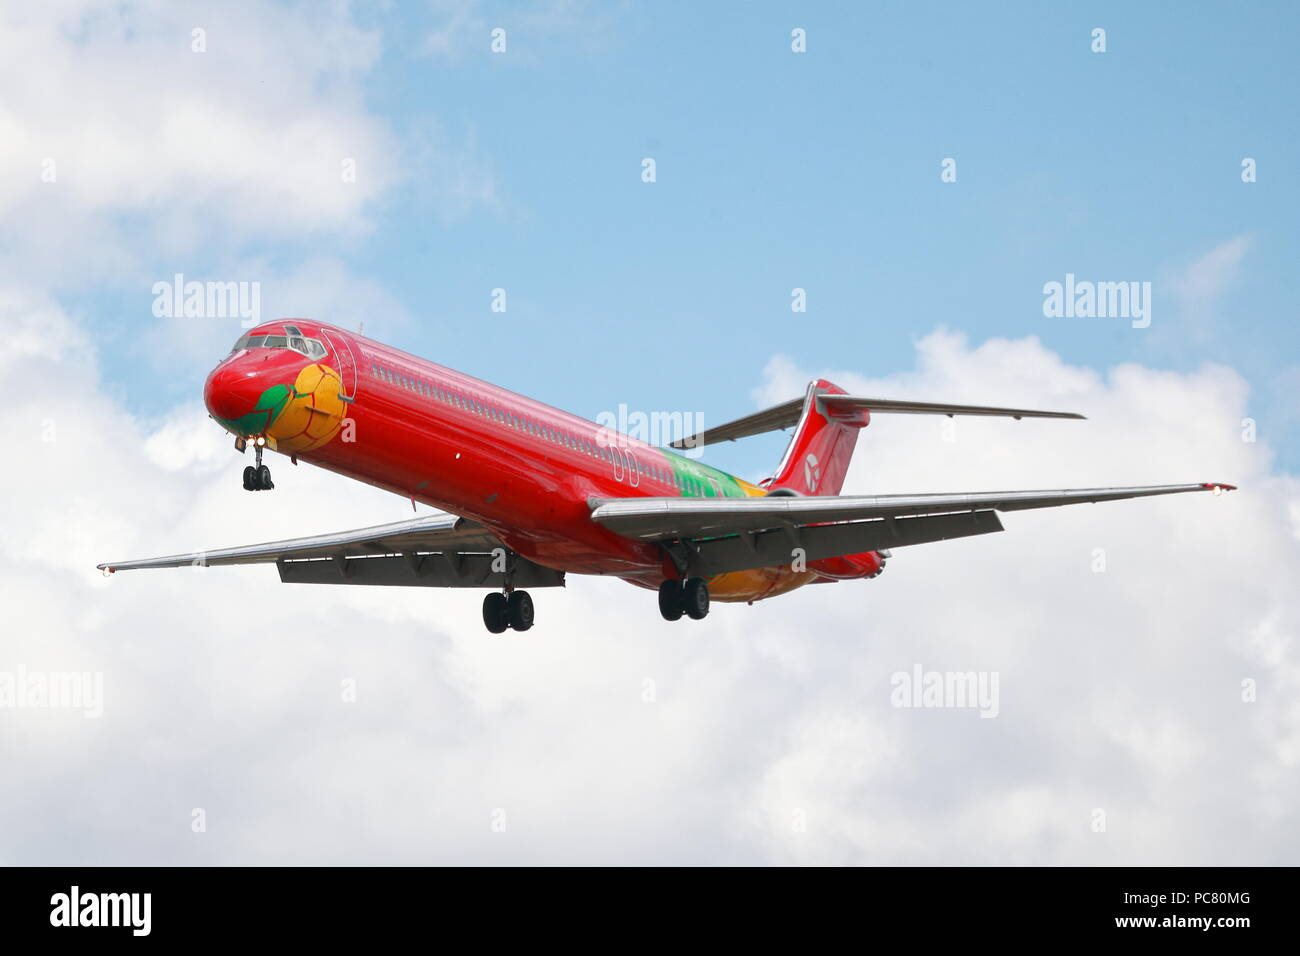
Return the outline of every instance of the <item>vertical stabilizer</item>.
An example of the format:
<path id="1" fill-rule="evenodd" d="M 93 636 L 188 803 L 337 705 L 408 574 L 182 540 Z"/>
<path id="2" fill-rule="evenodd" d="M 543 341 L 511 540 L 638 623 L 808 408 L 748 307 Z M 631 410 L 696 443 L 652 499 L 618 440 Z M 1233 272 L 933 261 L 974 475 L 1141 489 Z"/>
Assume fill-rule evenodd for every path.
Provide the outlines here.
<path id="1" fill-rule="evenodd" d="M 832 410 L 820 399 L 824 396 L 845 394 L 844 390 L 826 380 L 820 379 L 810 383 L 805 397 L 802 414 L 796 425 L 789 445 L 773 477 L 762 484 L 770 493 L 792 493 L 802 495 L 838 495 L 843 485 L 860 430 L 869 423 L 869 414 L 865 409 L 855 408 Z"/>

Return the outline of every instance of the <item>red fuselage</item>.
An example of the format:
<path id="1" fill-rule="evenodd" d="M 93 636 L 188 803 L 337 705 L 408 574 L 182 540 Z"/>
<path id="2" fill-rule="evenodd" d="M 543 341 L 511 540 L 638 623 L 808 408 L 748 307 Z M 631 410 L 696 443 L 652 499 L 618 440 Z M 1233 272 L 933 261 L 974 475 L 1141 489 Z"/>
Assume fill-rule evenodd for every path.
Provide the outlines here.
<path id="1" fill-rule="evenodd" d="M 570 572 L 615 575 L 650 588 L 677 574 L 658 546 L 621 537 L 590 520 L 589 499 L 640 496 L 757 496 L 763 489 L 710 467 L 510 391 L 355 334 L 306 320 L 268 322 L 250 331 L 208 376 L 203 396 L 211 415 L 239 438 L 264 440 L 277 451 L 442 510 L 477 521 L 491 529 L 506 547 L 539 564 Z M 815 578 L 813 573 L 777 568 L 719 576 L 709 585 L 717 600 L 754 600 L 790 590 Z"/>

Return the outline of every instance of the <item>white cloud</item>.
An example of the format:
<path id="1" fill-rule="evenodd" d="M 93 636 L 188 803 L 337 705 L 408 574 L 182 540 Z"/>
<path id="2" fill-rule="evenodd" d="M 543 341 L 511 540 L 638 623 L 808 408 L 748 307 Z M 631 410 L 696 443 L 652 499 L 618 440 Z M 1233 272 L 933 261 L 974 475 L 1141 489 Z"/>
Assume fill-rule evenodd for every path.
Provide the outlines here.
<path id="1" fill-rule="evenodd" d="M 390 156 L 397 152 L 392 132 L 364 109 L 362 82 L 380 52 L 380 37 L 353 24 L 346 4 L 284 6 L 251 2 L 178 5 L 155 0 L 96 2 L 7 6 L 0 29 L 0 84 L 7 92 L 0 109 L 0 211 L 9 223 L 21 223 L 21 244 L 11 254 L 65 269 L 71 243 L 80 277 L 114 274 L 132 262 L 123 238 L 142 228 L 168 249 L 193 248 L 207 239 L 274 238 L 322 230 L 352 235 L 369 229 L 367 209 L 397 178 Z M 356 182 L 343 182 L 343 160 L 356 160 Z M 203 30 L 206 52 L 193 52 L 193 30 Z M 54 161 L 55 182 L 42 181 L 46 159 Z"/>
<path id="2" fill-rule="evenodd" d="M 1223 242 L 1188 266 L 1171 281 L 1171 286 L 1185 308 L 1194 311 L 1207 311 L 1212 309 L 1222 294 L 1237 276 L 1241 262 L 1252 244 L 1249 235 L 1239 235 Z"/>
<path id="3" fill-rule="evenodd" d="M 275 458 L 277 491 L 252 496 L 238 487 L 239 457 L 196 405 L 150 428 L 128 417 L 98 383 L 94 353 L 75 322 L 41 297 L 10 293 L 0 322 L 41 334 L 4 338 L 0 366 L 9 393 L 0 436 L 18 464 L 1 472 L 0 584 L 10 617 L 0 665 L 105 671 L 105 711 L 98 722 L 59 712 L 0 711 L 0 757 L 25 783 L 0 792 L 0 820 L 13 821 L 6 862 L 532 862 L 1281 863 L 1295 858 L 1297 797 L 1297 539 L 1286 517 L 1300 499 L 1294 479 L 1270 473 L 1265 448 L 1237 439 L 1246 385 L 1227 368 L 1177 375 L 1128 366 L 1105 375 L 1069 366 L 1033 340 L 970 345 L 946 332 L 921 342 L 917 370 L 884 379 L 831 376 L 856 392 L 1072 407 L 1093 416 L 1088 422 L 961 422 L 955 442 L 944 442 L 932 419 L 882 416 L 863 435 L 849 490 L 968 489 L 1209 478 L 1241 482 L 1242 491 L 1007 515 L 1005 534 L 900 550 L 878 581 L 813 587 L 758 606 L 718 606 L 704 623 L 659 621 L 653 594 L 617 582 L 574 577 L 566 589 L 536 591 L 540 624 L 527 634 L 485 635 L 475 592 L 284 586 L 269 567 L 96 574 L 96 561 L 263 540 L 402 517 L 410 505 L 357 483 Z M 1000 672 L 1000 716 L 891 708 L 889 675 L 918 663 L 931 668 Z M 768 385 L 783 398 L 808 375 L 775 362 Z M 207 810 L 208 833 L 190 832 L 191 808 Z M 1240 681 L 1257 679 L 1259 702 L 1241 703 Z M 340 703 L 342 679 L 357 680 L 358 703 Z M 1090 832 L 1093 808 L 1106 809 L 1107 833 Z M 1107 573 L 1090 571 L 1095 547 L 1106 549 Z M 506 811 L 505 833 L 489 828 L 496 808 Z M 41 441 L 44 420 L 56 422 L 55 442 Z"/>
<path id="4" fill-rule="evenodd" d="M 460 220 L 477 210 L 484 210 L 500 215 L 507 210 L 516 211 L 502 197 L 495 173 L 479 151 L 476 131 L 471 128 L 462 138 L 453 137 L 436 123 L 424 122 L 415 125 L 408 135 L 408 178 L 414 179 L 413 195 L 435 212 L 444 223 Z"/>
<path id="5" fill-rule="evenodd" d="M 451 59 L 463 56 L 476 41 L 481 44 L 483 51 L 488 49 L 488 28 L 484 19 L 479 15 L 477 0 L 430 0 L 429 6 L 438 25 L 425 37 L 425 49 L 432 56 Z"/>
<path id="6" fill-rule="evenodd" d="M 627 10 L 627 5 L 593 4 L 587 0 L 526 0 L 506 8 L 485 9 L 477 0 L 429 0 L 436 27 L 425 36 L 424 49 L 427 54 L 445 62 L 460 63 L 478 56 L 495 56 L 502 63 L 536 63 L 548 49 L 560 49 L 565 54 L 593 52 L 612 43 L 611 26 L 614 16 Z M 492 30 L 505 29 L 506 50 L 499 54 L 491 52 Z"/>
<path id="7" fill-rule="evenodd" d="M 217 271 L 225 279 L 258 284 L 260 299 L 260 321 L 289 317 L 308 318 L 351 329 L 365 328 L 366 333 L 380 337 L 410 324 L 413 316 L 381 283 L 353 271 L 344 261 L 333 257 L 311 257 L 285 270 L 263 259 L 238 260 Z M 182 367 L 202 385 L 201 378 L 244 331 L 239 318 L 196 318 L 180 316 L 155 319 L 148 314 L 153 299 L 148 288 L 142 286 L 137 301 L 142 330 L 133 356 L 143 366 L 151 366 L 156 372 L 175 372 Z M 156 341 L 167 341 L 168 349 L 157 349 Z M 158 281 L 172 282 L 171 276 L 161 276 Z M 198 277 L 186 274 L 186 280 Z"/>
<path id="8" fill-rule="evenodd" d="M 1150 344 L 1176 352 L 1185 350 L 1190 346 L 1206 351 L 1223 336 L 1225 330 L 1237 327 L 1240 316 L 1234 313 L 1230 299 L 1225 303 L 1226 296 L 1238 279 L 1243 260 L 1253 244 L 1252 236 L 1243 234 L 1224 241 L 1168 278 L 1165 284 L 1177 305 L 1177 311 L 1171 321 L 1158 321 Z M 1260 388 L 1267 399 L 1267 389 Z"/>

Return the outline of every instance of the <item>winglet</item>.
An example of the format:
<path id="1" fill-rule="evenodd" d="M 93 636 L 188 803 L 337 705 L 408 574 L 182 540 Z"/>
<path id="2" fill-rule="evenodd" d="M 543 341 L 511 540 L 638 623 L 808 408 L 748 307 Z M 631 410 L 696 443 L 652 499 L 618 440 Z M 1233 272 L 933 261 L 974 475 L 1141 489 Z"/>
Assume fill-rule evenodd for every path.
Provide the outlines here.
<path id="1" fill-rule="evenodd" d="M 1203 482 L 1202 487 L 1213 492 L 1216 496 L 1225 491 L 1233 491 L 1237 490 L 1237 486 L 1219 482 Z"/>

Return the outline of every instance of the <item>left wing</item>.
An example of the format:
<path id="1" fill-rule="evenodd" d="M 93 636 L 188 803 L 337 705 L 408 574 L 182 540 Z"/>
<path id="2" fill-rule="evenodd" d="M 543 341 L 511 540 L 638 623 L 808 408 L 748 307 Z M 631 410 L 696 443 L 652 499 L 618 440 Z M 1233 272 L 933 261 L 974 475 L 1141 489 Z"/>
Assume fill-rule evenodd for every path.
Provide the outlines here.
<path id="1" fill-rule="evenodd" d="M 275 563 L 283 582 L 379 585 L 406 585 L 444 587 L 500 587 L 504 581 L 498 553 L 506 551 L 491 530 L 475 522 L 447 514 L 433 514 L 372 527 L 245 546 L 148 559 L 104 563 L 97 567 L 106 572 L 141 569 Z M 563 586 L 563 574 L 507 553 L 507 559 L 514 562 L 512 583 L 519 587 Z"/>
<path id="2" fill-rule="evenodd" d="M 625 537 L 654 542 L 689 542 L 691 573 L 705 575 L 790 564 L 792 547 L 802 548 L 806 561 L 1003 530 L 998 512 L 1189 492 L 1236 490 L 1234 486 L 1218 482 L 1174 485 L 1062 490 L 868 496 L 776 496 L 745 498 L 655 498 L 593 499 L 589 503 L 594 521 Z"/>

